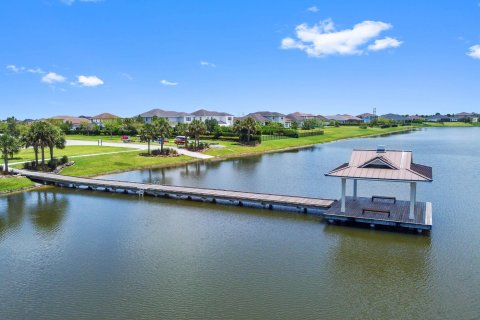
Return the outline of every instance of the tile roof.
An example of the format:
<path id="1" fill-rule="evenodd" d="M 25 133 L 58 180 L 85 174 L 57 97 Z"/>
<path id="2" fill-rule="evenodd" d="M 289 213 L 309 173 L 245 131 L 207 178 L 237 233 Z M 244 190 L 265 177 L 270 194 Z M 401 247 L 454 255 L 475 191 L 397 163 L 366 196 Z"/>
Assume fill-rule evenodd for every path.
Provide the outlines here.
<path id="1" fill-rule="evenodd" d="M 285 117 L 285 115 L 281 113 L 276 112 L 264 111 L 257 111 L 259 112 L 255 112 L 255 114 L 259 114 L 265 117 Z"/>
<path id="2" fill-rule="evenodd" d="M 60 120 L 64 122 L 65 123 L 70 123 L 74 125 L 79 125 L 82 123 L 87 123 L 91 122 L 87 119 L 85 118 L 83 118 L 72 116 L 61 115 L 57 116 L 51 117 L 48 119 Z"/>
<path id="3" fill-rule="evenodd" d="M 293 121 L 297 121 L 299 122 L 303 121 L 307 119 L 316 119 L 322 121 L 328 121 L 328 119 L 320 115 L 309 114 L 307 113 L 295 112 L 287 115 L 286 118 L 287 118 Z"/>
<path id="4" fill-rule="evenodd" d="M 234 115 L 225 112 L 209 111 L 204 109 L 200 109 L 196 111 L 191 113 L 192 115 L 199 116 L 232 116 Z"/>
<path id="5" fill-rule="evenodd" d="M 368 117 L 375 117 L 377 116 L 371 113 L 363 113 L 357 116 L 357 117 L 361 118 Z"/>
<path id="6" fill-rule="evenodd" d="M 363 179 L 401 181 L 418 182 L 431 182 L 433 176 L 431 167 L 414 163 L 413 164 L 411 151 L 388 150 L 384 151 L 374 150 L 353 150 L 349 162 L 343 164 L 326 174 L 326 176 Z"/>
<path id="7" fill-rule="evenodd" d="M 238 119 L 242 120 L 247 118 L 250 117 L 254 119 L 255 121 L 262 122 L 266 122 L 270 121 L 270 120 L 259 113 L 251 113 L 239 118 Z"/>
<path id="8" fill-rule="evenodd" d="M 362 121 L 362 119 L 351 115 L 345 114 L 339 114 L 331 116 L 326 116 L 326 118 L 330 120 L 343 121 Z"/>
<path id="9" fill-rule="evenodd" d="M 121 118 L 117 116 L 109 113 L 104 113 L 97 115 L 91 118 L 96 119 L 112 119 Z"/>
<path id="10" fill-rule="evenodd" d="M 396 121 L 403 121 L 407 120 L 407 117 L 398 114 L 394 114 L 391 113 L 383 115 L 382 114 L 381 118 L 384 118 Z"/>
<path id="11" fill-rule="evenodd" d="M 160 109 L 153 109 L 149 111 L 148 111 L 139 115 L 142 117 L 155 117 L 153 116 L 160 117 L 176 117 L 187 116 L 191 114 L 189 114 L 184 112 L 168 111 Z"/>

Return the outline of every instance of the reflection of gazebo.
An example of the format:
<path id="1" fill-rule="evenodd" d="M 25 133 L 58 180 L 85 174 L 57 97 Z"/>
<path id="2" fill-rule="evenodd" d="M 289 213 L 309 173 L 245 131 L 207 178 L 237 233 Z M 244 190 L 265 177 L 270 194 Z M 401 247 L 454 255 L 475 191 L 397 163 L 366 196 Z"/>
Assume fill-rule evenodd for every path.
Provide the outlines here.
<path id="1" fill-rule="evenodd" d="M 353 150 L 350 160 L 326 174 L 328 176 L 341 178 L 342 193 L 340 203 L 333 206 L 327 211 L 326 216 L 333 218 L 338 215 L 339 220 L 352 220 L 374 224 L 385 224 L 390 225 L 416 227 L 420 225 L 427 226 L 421 229 L 431 229 L 431 203 L 416 202 L 416 182 L 432 182 L 432 168 L 412 162 L 412 151 L 386 150 L 383 146 L 373 150 Z M 369 198 L 363 198 L 357 197 L 357 180 L 366 180 L 400 182 L 410 183 L 410 201 L 401 201 L 393 197 L 387 197 L 376 195 Z M 353 180 L 353 197 L 346 197 L 346 183 L 347 179 Z"/>

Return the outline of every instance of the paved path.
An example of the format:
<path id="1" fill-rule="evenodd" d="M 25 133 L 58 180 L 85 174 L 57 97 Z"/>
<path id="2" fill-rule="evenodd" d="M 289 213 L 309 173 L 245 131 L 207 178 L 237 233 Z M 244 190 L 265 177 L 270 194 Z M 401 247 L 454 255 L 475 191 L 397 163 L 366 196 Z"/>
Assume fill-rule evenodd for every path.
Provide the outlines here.
<path id="1" fill-rule="evenodd" d="M 140 150 L 147 150 L 148 148 L 147 144 L 126 143 L 104 142 L 102 144 L 103 146 L 116 147 L 130 148 Z M 208 155 L 197 152 L 190 151 L 180 148 L 168 146 L 164 147 L 176 150 L 180 154 L 200 159 L 209 159 L 214 157 L 209 155 Z M 67 146 L 96 146 L 98 145 L 97 141 L 75 140 L 67 140 Z M 155 144 L 151 146 L 156 146 Z"/>

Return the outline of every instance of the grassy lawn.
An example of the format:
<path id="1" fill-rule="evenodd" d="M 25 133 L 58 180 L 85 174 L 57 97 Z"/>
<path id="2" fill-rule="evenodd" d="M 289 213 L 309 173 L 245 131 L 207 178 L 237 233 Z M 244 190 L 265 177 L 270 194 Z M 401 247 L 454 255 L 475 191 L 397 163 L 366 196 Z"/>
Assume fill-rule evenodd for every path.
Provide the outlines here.
<path id="1" fill-rule="evenodd" d="M 10 177 L 6 178 L 0 178 L 0 193 L 3 193 L 10 192 L 14 191 L 33 186 L 34 184 L 28 178 L 22 177 L 21 178 L 15 177 Z"/>
<path id="2" fill-rule="evenodd" d="M 113 154 L 79 158 L 74 159 L 75 165 L 65 168 L 60 174 L 75 176 L 92 176 L 110 173 L 113 172 L 164 166 L 185 163 L 193 159 L 187 156 L 169 157 L 142 157 L 139 154 L 145 151 L 141 151 L 135 152 Z"/>
<path id="3" fill-rule="evenodd" d="M 101 153 L 109 152 L 128 151 L 133 149 L 129 149 L 120 147 L 93 146 L 92 146 L 68 146 L 63 149 L 54 149 L 54 156 L 59 158 L 63 156 L 63 155 L 72 156 Z M 15 162 L 20 162 L 25 161 L 34 160 L 35 158 L 34 152 L 32 148 L 24 149 L 19 153 L 14 155 L 14 157 L 8 161 Z M 45 151 L 45 157 L 48 159 L 50 156 L 49 150 L 47 148 Z M 41 155 L 39 152 L 39 159 L 41 159 Z"/>
<path id="4" fill-rule="evenodd" d="M 121 136 L 115 135 L 111 137 L 107 135 L 108 136 L 100 135 L 89 135 L 91 136 L 85 135 L 67 135 L 66 138 L 68 140 L 75 140 L 92 141 L 96 141 L 100 139 L 101 139 L 105 142 L 122 142 L 121 140 Z M 132 140 L 137 140 L 134 136 Z"/>
<path id="5" fill-rule="evenodd" d="M 454 122 L 446 122 L 442 123 L 430 122 L 427 122 L 423 123 L 424 128 L 425 127 L 467 127 L 480 126 L 480 123 L 474 123 Z"/>
<path id="6" fill-rule="evenodd" d="M 373 135 L 385 134 L 407 130 L 412 127 L 376 128 L 370 128 L 364 129 L 354 126 L 342 126 L 340 127 L 326 127 L 324 130 L 324 135 L 295 138 L 268 141 L 262 142 L 259 146 L 252 147 L 240 145 L 239 143 L 226 141 L 210 141 L 224 145 L 226 148 L 218 149 L 212 148 L 206 151 L 205 154 L 222 157 L 226 157 L 244 154 L 255 153 L 259 153 L 287 148 L 304 146 L 328 142 L 341 139 L 359 137 Z"/>

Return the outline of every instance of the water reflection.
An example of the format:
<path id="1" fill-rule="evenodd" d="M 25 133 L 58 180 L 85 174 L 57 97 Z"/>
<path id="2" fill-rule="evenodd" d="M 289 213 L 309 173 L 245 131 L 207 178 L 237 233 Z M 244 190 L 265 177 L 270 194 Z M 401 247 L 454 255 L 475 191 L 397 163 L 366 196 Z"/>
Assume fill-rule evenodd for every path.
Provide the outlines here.
<path id="1" fill-rule="evenodd" d="M 2 208 L 0 215 L 0 239 L 4 237 L 6 233 L 19 229 L 26 224 L 27 221 L 30 221 L 32 226 L 38 231 L 44 233 L 54 233 L 61 228 L 62 223 L 69 206 L 69 202 L 68 198 L 53 191 L 43 190 L 45 191 L 35 191 L 15 194 L 7 197 L 0 198 L 0 208 Z"/>
<path id="2" fill-rule="evenodd" d="M 20 193 L 10 196 L 1 198 L 0 200 L 2 210 L 0 212 L 0 240 L 3 236 L 7 230 L 19 228 L 21 224 L 23 219 L 25 203 L 25 199 L 26 193 Z"/>
<path id="3" fill-rule="evenodd" d="M 37 192 L 36 203 L 28 208 L 28 216 L 37 230 L 43 232 L 52 233 L 56 231 L 60 228 L 66 212 L 68 209 L 69 203 L 68 198 L 54 192 Z"/>

